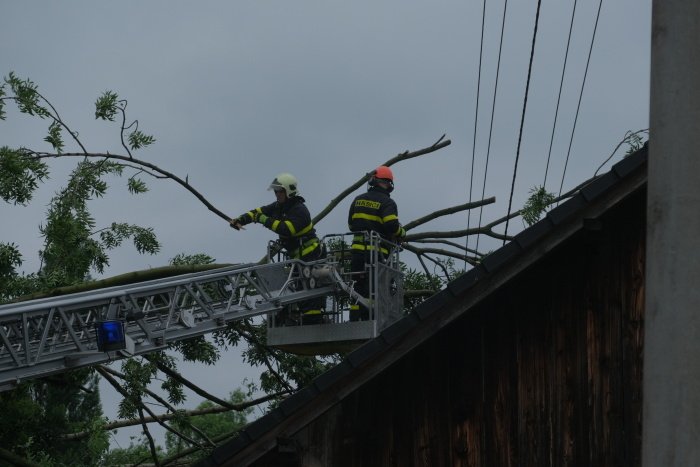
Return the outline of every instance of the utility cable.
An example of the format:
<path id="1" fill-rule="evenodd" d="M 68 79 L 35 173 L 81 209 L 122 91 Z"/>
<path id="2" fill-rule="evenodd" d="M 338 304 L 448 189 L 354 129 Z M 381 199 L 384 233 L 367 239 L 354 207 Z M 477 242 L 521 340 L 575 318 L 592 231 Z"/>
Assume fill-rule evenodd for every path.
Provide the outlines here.
<path id="1" fill-rule="evenodd" d="M 540 11 L 541 4 L 541 0 L 538 0 L 533 36 L 526 85 L 523 108 L 520 125 L 513 175 L 509 201 L 503 243 L 505 244 L 507 236 L 515 184 L 519 159 L 521 144 L 523 130 L 530 84 L 532 67 L 534 56 Z"/>
<path id="2" fill-rule="evenodd" d="M 574 123 L 572 130 L 571 136 L 564 168 L 563 172 L 558 196 L 561 196 L 562 190 L 569 159 L 573 140 L 580 108 L 583 93 L 585 86 L 586 79 L 595 38 L 600 15 L 603 0 L 600 0 L 593 32 L 590 46 L 585 70 L 582 84 L 577 107 Z"/>
<path id="3" fill-rule="evenodd" d="M 553 127 L 551 135 L 545 172 L 542 188 L 546 187 L 546 184 L 550 162 L 554 135 L 557 122 L 563 84 L 566 68 L 568 61 L 568 55 L 570 46 L 577 2 L 577 0 L 574 0 L 573 8 L 567 42 L 565 55 L 559 90 L 554 119 Z"/>
<path id="4" fill-rule="evenodd" d="M 498 56 L 494 90 L 491 113 L 489 135 L 488 139 L 486 159 L 482 189 L 481 199 L 483 199 L 485 195 L 486 180 L 487 176 L 489 162 L 493 125 L 495 110 L 495 106 L 498 86 L 501 58 L 505 24 L 508 0 L 505 0 L 504 5 L 501 33 Z M 479 228 L 481 228 L 483 209 L 481 205 L 479 213 Z M 477 234 L 476 247 L 475 249 L 478 250 L 480 234 Z"/>
<path id="5" fill-rule="evenodd" d="M 486 0 L 484 0 L 483 3 L 482 17 L 481 34 L 480 49 L 478 75 L 476 97 L 476 107 L 474 121 L 474 129 L 472 151 L 471 170 L 470 174 L 469 203 L 472 203 L 472 195 L 474 171 L 476 138 L 479 106 L 480 88 L 482 64 L 484 38 L 485 18 Z M 467 211 L 467 229 L 470 228 L 471 209 Z M 465 250 L 468 251 L 469 237 L 467 234 L 465 241 Z M 466 268 L 466 258 L 465 260 L 465 270 Z"/>

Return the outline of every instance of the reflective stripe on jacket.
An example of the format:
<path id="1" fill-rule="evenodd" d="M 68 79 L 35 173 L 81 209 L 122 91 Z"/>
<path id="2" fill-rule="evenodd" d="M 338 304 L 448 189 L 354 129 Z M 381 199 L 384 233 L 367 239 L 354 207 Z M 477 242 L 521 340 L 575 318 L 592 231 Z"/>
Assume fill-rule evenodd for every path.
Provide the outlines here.
<path id="1" fill-rule="evenodd" d="M 264 214 L 267 218 L 261 224 L 277 234 L 282 245 L 291 258 L 302 258 L 315 250 L 320 245 L 308 209 L 304 203 L 304 197 L 295 196 L 288 199 L 283 203 L 274 202 L 268 205 L 253 209 L 238 217 L 240 224 L 245 225 L 260 219 L 260 215 Z"/>
<path id="2" fill-rule="evenodd" d="M 394 241 L 405 236 L 405 231 L 399 222 L 397 205 L 390 196 L 388 191 L 378 186 L 368 188 L 367 192 L 357 196 L 352 202 L 348 217 L 349 230 L 353 232 L 376 231 L 383 239 Z M 363 235 L 354 235 L 352 249 L 357 250 L 365 250 L 371 247 L 365 245 Z M 389 253 L 382 247 L 382 252 Z"/>

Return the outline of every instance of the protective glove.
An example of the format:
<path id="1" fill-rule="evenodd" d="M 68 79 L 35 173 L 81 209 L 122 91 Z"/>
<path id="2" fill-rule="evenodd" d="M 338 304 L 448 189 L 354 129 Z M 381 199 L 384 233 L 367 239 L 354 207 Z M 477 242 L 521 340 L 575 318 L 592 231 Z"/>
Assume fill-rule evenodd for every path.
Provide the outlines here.
<path id="1" fill-rule="evenodd" d="M 233 219 L 229 219 L 229 221 L 230 227 L 234 228 L 236 230 L 241 230 L 243 227 L 241 222 L 238 217 Z"/>

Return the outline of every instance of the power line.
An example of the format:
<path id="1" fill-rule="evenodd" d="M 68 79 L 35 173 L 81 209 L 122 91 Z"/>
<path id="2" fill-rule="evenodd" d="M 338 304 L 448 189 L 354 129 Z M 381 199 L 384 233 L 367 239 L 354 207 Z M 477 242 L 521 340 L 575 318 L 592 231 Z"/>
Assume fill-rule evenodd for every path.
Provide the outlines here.
<path id="1" fill-rule="evenodd" d="M 518 165 L 520 152 L 521 143 L 525 117 L 531 77 L 531 73 L 536 41 L 541 4 L 541 0 L 538 0 L 531 50 L 528 70 L 522 115 L 521 116 L 521 120 L 515 161 L 512 182 L 509 201 L 504 236 L 507 236 L 513 197 Z M 506 240 L 504 237 L 503 243 L 505 244 Z"/>
<path id="2" fill-rule="evenodd" d="M 562 73 L 560 83 L 557 102 L 554 119 L 553 127 L 551 135 L 545 172 L 543 184 L 543 188 L 546 187 L 547 176 L 550 163 L 554 135 L 557 122 L 563 84 L 568 58 L 569 49 L 571 40 L 576 8 L 577 0 L 574 0 L 574 2 L 568 36 L 566 49 Z"/>
<path id="3" fill-rule="evenodd" d="M 600 0 L 595 23 L 588 55 L 585 71 L 578 102 L 574 123 L 572 130 L 571 136 L 564 168 L 563 172 L 558 196 L 561 196 L 561 192 L 562 190 L 571 150 L 573 140 L 580 108 L 581 102 L 586 80 L 596 33 L 603 0 Z"/>
<path id="4" fill-rule="evenodd" d="M 504 5 L 502 24 L 501 34 L 499 48 L 494 90 L 490 121 L 490 125 L 487 149 L 486 159 L 483 182 L 481 199 L 483 199 L 485 195 L 486 180 L 487 176 L 490 153 L 495 107 L 498 86 L 501 58 L 505 24 L 508 0 L 505 0 Z M 481 206 L 479 213 L 479 228 L 481 227 L 483 210 L 483 206 Z M 476 247 L 475 249 L 478 250 L 480 234 L 477 234 Z"/>
<path id="5" fill-rule="evenodd" d="M 475 152 L 477 129 L 478 115 L 479 106 L 480 88 L 483 50 L 485 19 L 486 0 L 483 1 L 481 34 L 480 49 L 479 62 L 477 86 L 476 99 L 476 106 L 474 122 L 474 129 L 470 178 L 469 199 L 470 204 L 472 201 L 473 176 L 474 172 Z M 469 211 L 468 209 L 467 230 L 470 226 L 471 208 Z M 468 252 L 469 241 L 469 237 L 467 234 L 465 241 L 465 248 Z M 466 268 L 466 258 L 465 260 L 465 270 Z"/>

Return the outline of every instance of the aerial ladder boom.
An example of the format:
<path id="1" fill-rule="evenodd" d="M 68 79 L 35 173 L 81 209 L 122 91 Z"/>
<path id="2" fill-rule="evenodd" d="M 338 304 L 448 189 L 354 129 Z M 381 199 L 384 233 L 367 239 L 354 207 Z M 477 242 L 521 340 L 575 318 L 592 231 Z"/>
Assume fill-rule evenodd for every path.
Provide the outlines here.
<path id="1" fill-rule="evenodd" d="M 318 297 L 346 297 L 339 301 L 359 303 L 371 308 L 375 306 L 371 300 L 354 292 L 352 278 L 343 273 L 342 265 L 332 253 L 325 258 L 309 263 L 296 260 L 234 266 L 61 296 L 0 305 L 0 391 L 11 389 L 24 380 L 42 377 L 76 368 L 93 365 L 165 349 L 172 343 L 224 329 L 232 322 L 265 314 L 269 315 L 268 323 L 274 323 L 274 315 L 285 308 L 293 308 L 295 304 Z M 122 345 L 114 350 L 97 344 L 105 329 L 99 326 L 105 323 L 117 323 L 116 333 L 122 336 Z M 311 334 L 313 339 L 320 335 L 331 335 L 339 329 L 345 333 L 359 323 L 344 323 L 345 327 L 326 324 L 315 326 L 298 326 L 299 330 L 308 333 L 311 328 L 320 328 L 324 334 Z M 282 344 L 294 343 L 296 330 L 290 328 L 277 333 Z M 371 332 L 364 338 L 374 337 L 377 331 L 376 320 L 372 323 L 360 323 L 371 327 Z"/>

